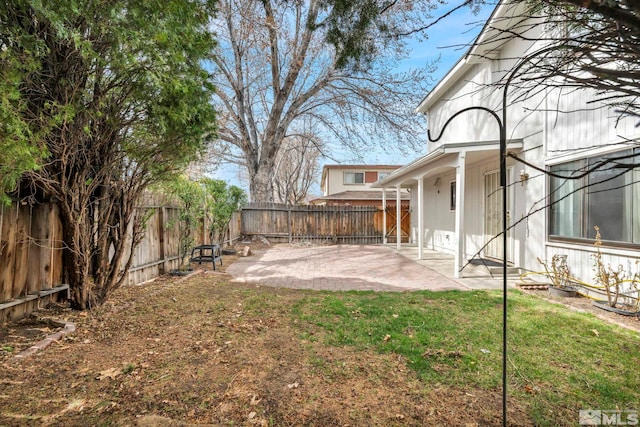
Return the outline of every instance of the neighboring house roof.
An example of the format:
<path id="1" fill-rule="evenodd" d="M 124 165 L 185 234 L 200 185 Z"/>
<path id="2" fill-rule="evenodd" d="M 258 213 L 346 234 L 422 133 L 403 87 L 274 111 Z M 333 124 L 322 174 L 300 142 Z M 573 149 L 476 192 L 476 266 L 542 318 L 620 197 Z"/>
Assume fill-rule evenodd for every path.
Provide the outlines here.
<path id="1" fill-rule="evenodd" d="M 382 191 L 376 190 L 371 191 L 346 191 L 329 195 L 312 200 L 311 203 L 321 201 L 338 200 L 342 201 L 353 200 L 361 200 L 382 201 Z M 386 193 L 386 200 L 396 200 L 396 191 L 388 190 Z M 410 194 L 405 191 L 401 191 L 401 200 L 410 200 Z"/>
<path id="2" fill-rule="evenodd" d="M 321 199 L 330 200 L 382 200 L 382 192 L 377 190 L 374 191 L 346 191 L 322 197 L 315 200 L 323 200 Z M 396 191 L 391 190 L 386 192 L 387 194 L 387 199 L 393 198 L 395 199 L 396 195 Z M 406 200 L 410 199 L 409 193 L 405 191 L 401 191 L 401 199 Z"/>
<path id="3" fill-rule="evenodd" d="M 367 169 L 371 170 L 376 169 L 395 169 L 401 167 L 401 165 L 396 165 L 382 164 L 378 165 L 372 164 L 336 164 L 334 165 L 324 165 L 323 169 Z"/>

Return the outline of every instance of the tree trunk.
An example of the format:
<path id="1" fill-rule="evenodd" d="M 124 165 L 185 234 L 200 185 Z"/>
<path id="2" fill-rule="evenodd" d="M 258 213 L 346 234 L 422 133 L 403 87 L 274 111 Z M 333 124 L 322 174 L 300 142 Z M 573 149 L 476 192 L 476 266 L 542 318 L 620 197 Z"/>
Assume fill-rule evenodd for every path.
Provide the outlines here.
<path id="1" fill-rule="evenodd" d="M 273 192 L 272 181 L 275 171 L 275 164 L 273 159 L 265 161 L 261 160 L 258 164 L 258 168 L 254 171 L 250 170 L 250 189 L 251 201 L 256 202 L 269 203 L 274 201 Z"/>

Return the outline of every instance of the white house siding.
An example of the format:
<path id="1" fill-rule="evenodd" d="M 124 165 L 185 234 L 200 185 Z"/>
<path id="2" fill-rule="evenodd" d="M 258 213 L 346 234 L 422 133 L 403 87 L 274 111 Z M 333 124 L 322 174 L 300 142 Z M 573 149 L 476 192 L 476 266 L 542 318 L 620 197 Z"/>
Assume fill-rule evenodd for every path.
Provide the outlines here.
<path id="1" fill-rule="evenodd" d="M 475 64 L 445 94 L 428 112 L 429 128 L 433 137 L 437 135 L 448 118 L 462 109 L 473 106 L 483 106 L 493 109 L 501 117 L 502 90 L 497 90 L 488 85 L 504 77 L 504 70 L 509 68 L 522 51 L 530 50 L 531 43 L 512 41 L 503 46 L 499 59 Z M 432 249 L 453 253 L 456 248 L 454 213 L 449 210 L 449 182 L 455 178 L 454 168 L 445 173 L 431 177 L 425 182 L 425 245 Z M 485 243 L 485 208 L 484 175 L 499 169 L 499 157 L 496 150 L 488 159 L 468 163 L 466 167 L 464 231 L 465 256 L 467 260 L 480 252 Z M 522 140 L 524 146 L 520 155 L 528 161 L 537 164 L 544 163 L 543 136 L 544 114 L 538 111 L 533 112 L 543 98 L 529 99 L 525 102 L 514 102 L 510 99 L 517 95 L 509 93 L 507 136 L 508 140 Z M 536 257 L 544 256 L 545 229 L 546 230 L 544 209 L 518 224 L 510 233 L 509 260 L 522 268 L 537 269 Z M 499 140 L 499 128 L 496 121 L 486 111 L 469 111 L 459 116 L 449 125 L 440 141 L 429 145 L 430 150 L 434 150 L 443 144 L 460 143 L 475 143 Z M 529 214 L 530 205 L 527 201 L 545 198 L 545 177 L 510 159 L 508 163 L 510 179 L 516 182 L 509 187 L 510 197 L 510 225 Z M 523 184 L 519 183 L 521 169 L 530 175 L 530 179 Z M 439 177 L 441 182 L 439 195 L 433 184 Z"/>
<path id="2" fill-rule="evenodd" d="M 444 252 L 453 254 L 455 250 L 457 241 L 455 236 L 455 212 L 449 209 L 450 202 L 449 183 L 455 180 L 455 171 L 450 168 L 450 172 L 431 178 L 425 180 L 424 193 L 424 200 L 426 201 L 425 218 L 425 230 L 424 241 L 428 248 Z M 436 186 L 436 179 L 441 179 Z"/>
<path id="3" fill-rule="evenodd" d="M 445 122 L 458 111 L 473 106 L 485 105 L 487 97 L 497 99 L 497 94 L 489 92 L 487 85 L 491 83 L 491 64 L 486 62 L 473 65 L 471 69 L 452 87 L 445 94 L 429 111 L 427 119 L 432 138 L 439 135 Z M 432 152 L 444 143 L 460 143 L 474 141 L 498 140 L 499 130 L 497 123 L 487 112 L 479 111 L 469 111 L 455 118 L 447 128 L 440 140 L 434 143 L 428 142 L 428 151 Z"/>
<path id="4" fill-rule="evenodd" d="M 593 246 L 579 245 L 554 242 L 548 242 L 546 250 L 548 261 L 555 254 L 567 255 L 567 264 L 569 268 L 570 275 L 592 285 L 596 285 L 593 254 L 595 254 L 595 250 Z M 640 269 L 640 265 L 635 263 L 640 259 L 640 254 L 638 251 L 617 249 L 613 248 L 602 248 L 602 259 L 606 267 L 608 264 L 616 271 L 619 265 L 628 273 L 632 274 Z M 593 296 L 598 296 L 598 292 L 592 292 Z"/>
<path id="5" fill-rule="evenodd" d="M 515 102 L 521 93 L 517 78 L 508 91 L 507 140 L 521 142 L 522 147 L 517 154 L 528 163 L 543 167 L 622 149 L 624 141 L 640 139 L 640 129 L 634 119 L 619 119 L 618 114 L 607 108 L 597 108 L 593 92 L 557 89 L 541 91 L 523 101 Z M 549 185 L 547 176 L 512 159 L 507 159 L 511 181 L 510 225 L 520 221 L 511 231 L 513 244 L 509 248 L 509 259 L 517 266 L 534 271 L 542 270 L 536 258 L 549 259 L 556 253 L 568 255 L 569 268 L 572 275 L 586 282 L 593 282 L 593 245 L 550 241 L 548 237 L 548 208 Z M 457 65 L 454 69 L 421 104 L 420 110 L 427 109 L 428 126 L 432 137 L 439 135 L 445 122 L 458 111 L 471 106 L 481 106 L 492 109 L 501 116 L 502 89 L 489 88 L 488 84 L 502 81 L 507 71 L 524 57 L 542 46 L 538 43 L 515 40 L 501 45 L 492 60 L 467 58 Z M 424 224 L 423 237 L 424 247 L 455 254 L 458 240 L 455 234 L 455 214 L 449 210 L 449 182 L 455 178 L 455 160 L 445 168 L 429 162 L 408 181 L 424 178 Z M 495 150 L 483 159 L 466 154 L 464 205 L 463 229 L 465 250 L 463 256 L 468 259 L 479 251 L 485 243 L 484 230 L 484 175 L 499 168 L 499 158 Z M 484 111 L 467 111 L 453 120 L 439 141 L 427 144 L 429 153 L 459 143 L 458 150 L 477 148 L 487 141 L 499 141 L 498 127 L 494 118 Z M 602 247 L 604 262 L 615 268 L 620 264 L 629 273 L 639 269 L 640 250 Z M 417 242 L 417 185 L 412 184 L 412 240 Z M 521 171 L 529 176 L 528 180 L 520 182 Z M 440 186 L 434 186 L 439 178 Z"/>
<path id="6" fill-rule="evenodd" d="M 640 128 L 636 127 L 637 120 L 632 118 L 621 119 L 618 113 L 597 103 L 595 94 L 592 90 L 572 91 L 558 89 L 551 92 L 547 100 L 547 105 L 558 105 L 560 113 L 547 113 L 545 124 L 546 165 L 553 165 L 583 159 L 595 155 L 613 153 L 629 147 L 625 141 L 640 139 Z M 595 251 L 593 245 L 587 244 L 548 241 L 546 245 L 545 258 L 550 259 L 556 254 L 566 255 L 571 275 L 591 284 L 595 284 L 594 264 L 593 255 Z M 632 274 L 640 269 L 640 264 L 635 264 L 640 257 L 640 251 L 632 248 L 628 249 L 609 247 L 605 245 L 601 248 L 604 263 L 616 269 L 620 264 L 628 274 Z"/>

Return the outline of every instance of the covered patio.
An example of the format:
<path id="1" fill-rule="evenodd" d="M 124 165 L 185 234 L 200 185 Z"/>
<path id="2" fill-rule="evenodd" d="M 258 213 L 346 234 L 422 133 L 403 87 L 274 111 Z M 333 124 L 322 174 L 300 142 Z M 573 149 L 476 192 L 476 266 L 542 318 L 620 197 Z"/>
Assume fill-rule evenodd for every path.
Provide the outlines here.
<path id="1" fill-rule="evenodd" d="M 478 252 L 491 257 L 490 251 L 497 258 L 503 251 L 499 239 L 483 248 L 483 244 L 501 232 L 501 213 L 494 204 L 499 202 L 500 189 L 496 180 L 494 189 L 488 188 L 487 183 L 499 158 L 499 141 L 476 142 L 443 144 L 426 155 L 396 171 L 373 185 L 384 190 L 395 189 L 396 194 L 408 190 L 411 195 L 412 227 L 413 233 L 410 242 L 416 249 L 413 253 L 416 260 L 431 261 L 428 250 L 452 256 L 447 274 L 455 278 L 477 275 L 465 267 L 468 259 Z M 512 140 L 508 142 L 508 150 L 519 151 L 523 145 L 522 140 Z M 513 166 L 509 166 L 509 183 L 515 180 Z M 399 240 L 394 246 L 400 252 L 405 246 Z M 508 198 L 513 202 L 513 188 L 509 187 Z M 447 239 L 445 243 L 435 241 L 443 236 Z"/>

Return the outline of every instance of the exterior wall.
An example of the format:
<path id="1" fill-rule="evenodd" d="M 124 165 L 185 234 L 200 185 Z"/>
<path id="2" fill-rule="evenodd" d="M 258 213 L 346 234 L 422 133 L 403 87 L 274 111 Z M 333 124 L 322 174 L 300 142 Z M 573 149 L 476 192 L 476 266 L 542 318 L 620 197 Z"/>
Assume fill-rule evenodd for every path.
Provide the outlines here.
<path id="1" fill-rule="evenodd" d="M 501 111 L 503 90 L 500 85 L 495 86 L 506 74 L 505 70 L 510 70 L 524 53 L 533 51 L 537 48 L 536 44 L 519 40 L 511 40 L 503 46 L 497 59 L 493 60 L 485 60 L 471 65 L 469 69 L 428 111 L 428 124 L 432 137 L 437 137 L 448 119 L 465 108 L 481 106 L 492 110 L 502 117 Z M 499 140 L 499 130 L 498 123 L 487 111 L 471 110 L 456 117 L 445 130 L 441 139 L 436 142 L 429 142 L 427 146 L 429 153 L 445 143 L 457 143 L 495 141 Z M 529 98 L 525 101 L 514 102 L 518 95 L 518 84 L 516 80 L 508 89 L 507 139 L 511 140 L 524 138 L 542 130 L 544 116 L 541 112 L 531 113 L 532 110 L 539 109 L 539 103 L 544 99 L 542 94 Z"/>
<path id="2" fill-rule="evenodd" d="M 362 165 L 364 166 L 337 166 L 333 167 L 329 166 L 325 166 L 327 174 L 323 187 L 323 196 L 339 193 L 346 191 L 380 190 L 382 189 L 371 188 L 371 184 L 376 181 L 379 173 L 389 173 L 396 169 L 396 166 L 383 168 L 377 168 L 373 166 Z M 360 172 L 364 174 L 363 184 L 344 184 L 344 176 L 345 172 Z"/>
<path id="3" fill-rule="evenodd" d="M 425 228 L 424 241 L 428 248 L 453 254 L 456 248 L 455 221 L 455 211 L 450 211 L 450 202 L 449 183 L 455 180 L 455 170 L 452 169 L 447 172 L 442 174 L 425 180 L 424 191 L 424 198 L 426 205 L 424 222 Z M 439 177 L 440 181 L 436 182 Z"/>
<path id="4" fill-rule="evenodd" d="M 583 159 L 590 156 L 607 154 L 627 148 L 626 141 L 640 139 L 640 127 L 636 127 L 637 118 L 620 118 L 618 113 L 599 104 L 593 91 L 587 90 L 569 92 L 558 89 L 550 93 L 546 101 L 550 105 L 557 103 L 559 110 L 566 113 L 546 113 L 545 124 L 545 164 L 551 165 Z M 545 259 L 549 260 L 556 254 L 567 255 L 567 261 L 571 275 L 588 283 L 595 284 L 594 259 L 595 247 L 589 242 L 562 242 L 547 239 L 545 243 Z M 624 248 L 612 247 L 604 244 L 601 248 L 604 264 L 616 269 L 620 265 L 630 275 L 640 270 L 640 264 L 635 263 L 640 259 L 640 250 L 634 247 Z"/>
<path id="5" fill-rule="evenodd" d="M 575 91 L 557 89 L 548 93 L 546 100 L 547 110 L 556 107 L 564 113 L 555 113 L 549 112 L 545 114 L 546 142 L 545 146 L 548 163 L 582 158 L 591 153 L 620 149 L 613 145 L 622 143 L 627 139 L 636 139 L 640 137 L 640 127 L 635 127 L 637 119 L 631 118 L 620 119 L 618 114 L 610 109 L 602 106 L 597 102 L 593 102 L 596 98 L 593 91 L 589 90 Z"/>
<path id="6" fill-rule="evenodd" d="M 620 119 L 619 114 L 598 104 L 594 91 L 556 88 L 529 94 L 516 78 L 508 89 L 507 140 L 523 143 L 517 155 L 528 163 L 543 167 L 625 149 L 625 141 L 640 140 L 640 127 L 636 127 L 637 119 Z M 508 249 L 509 258 L 516 266 L 537 272 L 542 269 L 536 258 L 549 259 L 555 254 L 566 254 L 571 275 L 589 283 L 594 283 L 593 258 L 594 248 L 591 242 L 559 242 L 548 239 L 548 209 L 549 185 L 547 176 L 513 159 L 508 159 L 510 242 Z M 463 64 L 466 71 L 455 77 L 455 81 L 443 81 L 450 87 L 427 110 L 429 128 L 432 137 L 438 136 L 447 120 L 462 109 L 474 106 L 489 108 L 501 116 L 502 88 L 490 85 L 501 81 L 520 59 L 543 46 L 540 42 L 514 40 L 504 44 L 491 60 L 485 59 Z M 424 179 L 424 247 L 449 253 L 456 252 L 455 213 L 449 210 L 449 182 L 455 178 L 455 167 L 440 168 L 432 163 L 417 171 L 412 179 Z M 463 218 L 465 253 L 467 259 L 479 252 L 485 243 L 484 216 L 486 200 L 484 178 L 486 174 L 499 168 L 497 153 L 487 153 L 486 157 L 466 162 L 464 200 L 465 208 Z M 498 123 L 485 111 L 467 111 L 454 118 L 438 142 L 427 144 L 429 154 L 445 144 L 465 144 L 471 150 L 480 147 L 479 143 L 499 140 Z M 605 264 L 615 267 L 620 265 L 630 274 L 640 270 L 640 249 L 628 244 L 626 248 L 605 246 L 601 248 Z M 417 241 L 417 185 L 412 186 L 412 241 Z M 527 36 L 534 39 L 543 31 L 541 26 Z M 465 149 L 458 145 L 457 150 Z"/>
<path id="7" fill-rule="evenodd" d="M 487 86 L 491 81 L 491 66 L 489 62 L 476 64 L 455 84 L 447 92 L 428 112 L 428 126 L 432 137 L 437 137 L 441 132 L 447 120 L 460 110 L 473 106 L 484 105 L 485 96 L 490 96 Z M 478 111 L 469 111 L 457 117 L 445 130 L 440 140 L 436 142 L 428 142 L 428 152 L 432 152 L 444 143 L 462 143 L 472 141 L 488 141 L 498 139 L 498 125 L 486 112 Z M 491 97 L 497 99 L 496 95 Z"/>

